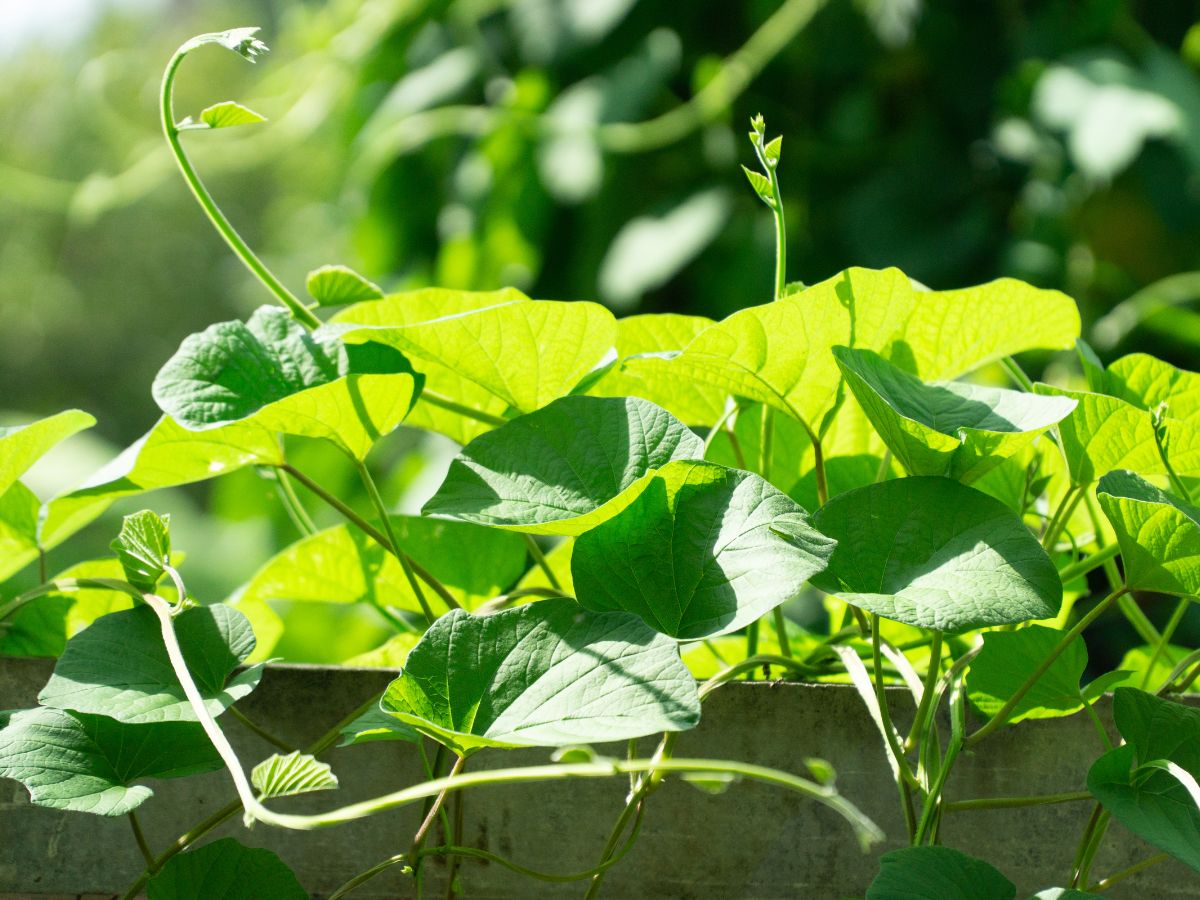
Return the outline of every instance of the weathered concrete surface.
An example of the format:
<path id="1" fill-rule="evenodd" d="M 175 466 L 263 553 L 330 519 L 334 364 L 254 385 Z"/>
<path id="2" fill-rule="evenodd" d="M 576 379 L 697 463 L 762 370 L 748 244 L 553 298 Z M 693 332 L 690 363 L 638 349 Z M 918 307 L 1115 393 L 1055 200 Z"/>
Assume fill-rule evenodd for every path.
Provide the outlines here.
<path id="1" fill-rule="evenodd" d="M 791 794 L 758 784 L 738 784 L 716 797 L 673 780 L 650 799 L 639 844 L 608 876 L 603 897 L 675 900 L 860 897 L 877 870 L 874 857 L 861 854 L 847 826 L 828 810 Z M 885 829 L 891 847 L 903 846 L 904 828 L 879 737 L 855 692 L 847 687 L 737 683 L 720 689 L 706 702 L 702 726 L 679 741 L 677 755 L 738 759 L 803 773 L 805 757 L 817 756 L 834 763 L 841 791 Z M 121 892 L 142 868 L 126 821 L 32 808 L 21 784 L 0 780 L 0 898 L 92 895 Z M 590 868 L 623 802 L 626 782 L 616 779 L 479 789 L 465 795 L 466 842 L 545 871 L 568 872 Z M 1065 720 L 1023 723 L 987 739 L 978 758 L 962 757 L 946 791 L 949 799 L 1080 790 L 1089 764 L 1101 752 L 1098 735 L 1082 715 Z M 1018 884 L 1020 897 L 1064 882 L 1091 805 L 1085 802 L 1009 810 L 948 814 L 942 831 L 945 843 L 989 860 Z M 220 832 L 278 851 L 316 898 L 326 895 L 351 875 L 406 848 L 418 821 L 418 809 L 406 808 L 340 827 L 306 834 L 258 827 L 248 832 L 235 820 Z M 242 707 L 248 715 L 296 745 L 310 741 L 387 683 L 391 674 L 378 671 L 275 667 Z M 343 789 L 290 801 L 293 809 L 326 809 L 419 782 L 419 761 L 410 745 L 379 743 L 335 751 L 329 757 Z M 153 783 L 157 794 L 138 812 L 156 850 L 233 797 L 227 774 Z M 464 859 L 461 878 L 469 898 L 581 897 L 582 884 L 563 885 L 529 881 L 495 866 Z M 1200 876 L 1172 861 L 1148 870 L 1105 894 L 1114 898 L 1200 898 Z M 32 706 L 51 669 L 48 661 L 0 659 L 0 709 Z M 1096 877 L 1123 868 L 1154 852 L 1115 824 L 1093 870 Z M 483 752 L 471 765 L 496 767 L 547 762 L 548 751 Z M 271 748 L 226 717 L 225 724 L 247 766 L 271 753 Z M 408 886 L 390 873 L 354 892 L 356 898 L 408 896 Z M 899 690 L 890 697 L 895 717 L 903 724 L 911 715 L 911 698 Z M 444 863 L 432 862 L 429 896 L 435 896 Z"/>

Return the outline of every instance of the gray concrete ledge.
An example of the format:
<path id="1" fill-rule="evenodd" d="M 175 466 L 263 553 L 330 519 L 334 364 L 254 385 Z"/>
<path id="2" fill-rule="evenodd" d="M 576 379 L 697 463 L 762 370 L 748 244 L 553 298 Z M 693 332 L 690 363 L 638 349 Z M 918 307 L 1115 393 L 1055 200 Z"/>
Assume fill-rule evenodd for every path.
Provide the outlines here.
<path id="1" fill-rule="evenodd" d="M 639 844 L 608 875 L 603 897 L 679 900 L 860 897 L 878 869 L 874 856 L 861 854 L 846 824 L 827 810 L 790 793 L 756 784 L 737 784 L 715 797 L 673 780 L 650 799 Z M 834 765 L 841 791 L 886 830 L 889 849 L 903 845 L 904 827 L 878 735 L 855 691 L 844 686 L 738 683 L 719 689 L 706 703 L 701 726 L 680 738 L 677 754 L 743 760 L 803 773 L 805 757 L 822 757 Z M 0 780 L 0 899 L 107 897 L 123 891 L 143 867 L 126 821 L 34 808 L 18 782 Z M 477 789 L 465 795 L 465 842 L 544 871 L 571 872 L 591 867 L 623 802 L 627 783 L 616 779 Z M 978 754 L 963 754 L 946 793 L 950 799 L 1078 791 L 1101 747 L 1092 725 L 1081 715 L 1067 719 L 1023 723 L 989 738 Z M 1064 883 L 1091 804 L 1084 802 L 1010 810 L 947 814 L 943 842 L 989 861 L 1018 884 L 1020 899 L 1039 889 Z M 340 827 L 305 834 L 229 823 L 219 833 L 279 852 L 314 897 L 322 897 L 360 870 L 405 849 L 418 822 L 419 808 L 406 808 Z M 241 707 L 249 716 L 298 746 L 312 740 L 394 677 L 387 671 L 283 666 L 269 668 L 260 687 Z M 288 800 L 288 808 L 316 812 L 421 781 L 419 759 L 410 744 L 378 743 L 335 751 L 326 757 L 343 783 L 341 791 Z M 138 811 L 156 851 L 233 797 L 225 772 L 176 781 L 152 782 L 156 795 Z M 469 898 L 579 898 L 584 887 L 526 880 L 498 866 L 464 859 L 460 876 Z M 1105 894 L 1115 898 L 1200 898 L 1200 875 L 1173 861 L 1146 871 Z M 29 708 L 51 672 L 52 661 L 0 658 L 0 709 Z M 1114 823 L 1093 870 L 1099 876 L 1126 867 L 1154 851 Z M 476 768 L 546 763 L 550 751 L 486 751 L 471 760 Z M 272 748 L 228 718 L 223 720 L 247 766 L 271 754 Z M 355 898 L 408 897 L 408 887 L 398 876 L 385 874 L 353 894 Z M 899 724 L 912 718 L 911 697 L 898 689 L 889 698 Z M 438 896 L 444 862 L 431 862 L 428 896 Z M 1107 702 L 1097 705 L 1107 722 Z"/>

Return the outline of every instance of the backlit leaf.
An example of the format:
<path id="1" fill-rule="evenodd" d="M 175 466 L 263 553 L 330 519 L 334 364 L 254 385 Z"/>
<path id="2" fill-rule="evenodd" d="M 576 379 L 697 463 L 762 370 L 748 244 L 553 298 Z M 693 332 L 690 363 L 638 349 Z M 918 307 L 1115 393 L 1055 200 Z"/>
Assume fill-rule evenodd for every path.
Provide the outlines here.
<path id="1" fill-rule="evenodd" d="M 1069 391 L 1037 383 L 1035 392 L 1044 396 L 1063 396 L 1077 400 L 1077 407 L 1059 423 L 1059 430 L 1072 484 L 1089 485 L 1113 469 L 1126 468 L 1145 473 L 1162 472 L 1162 465 L 1155 442 L 1154 433 L 1149 414 L 1118 398 L 1087 392 Z"/>
<path id="2" fill-rule="evenodd" d="M 1107 473 L 1097 485 L 1097 499 L 1117 535 L 1127 584 L 1132 588 L 1195 598 L 1200 590 L 1200 510 L 1159 489 L 1132 472 L 1121 470 Z"/>
<path id="3" fill-rule="evenodd" d="M 982 715 L 989 718 L 998 712 L 1041 662 L 1046 659 L 1063 635 L 1062 631 L 1037 625 L 1030 625 L 1012 632 L 994 631 L 983 634 L 983 647 L 971 664 L 967 680 L 968 699 Z M 1087 649 L 1082 638 L 1076 638 L 1039 678 L 1014 708 L 1006 722 L 1014 724 L 1025 719 L 1051 718 L 1070 715 L 1083 708 L 1080 681 L 1087 664 Z"/>
<path id="4" fill-rule="evenodd" d="M 282 755 L 276 754 L 255 766 L 251 774 L 251 782 L 262 800 L 327 790 L 338 789 L 338 780 L 327 763 L 320 762 L 310 755 L 295 751 Z"/>
<path id="5" fill-rule="evenodd" d="M 95 419 L 90 415 L 79 410 L 69 410 L 22 426 L 0 426 L 0 494 L 4 494 L 30 466 L 57 444 L 68 437 L 95 424 Z"/>
<path id="6" fill-rule="evenodd" d="M 199 122 L 213 129 L 261 123 L 267 121 L 264 116 L 234 101 L 224 101 L 206 108 L 199 114 Z"/>
<path id="7" fill-rule="evenodd" d="M 306 280 L 306 289 L 320 306 L 334 306 L 382 299 L 384 295 L 382 289 L 346 266 L 338 265 L 325 265 L 309 273 Z"/>
<path id="8" fill-rule="evenodd" d="M 144 593 L 154 592 L 160 578 L 164 575 L 171 558 L 169 526 L 169 516 L 161 516 L 149 510 L 144 510 L 124 517 L 120 533 L 110 546 L 117 555 L 127 581 Z"/>

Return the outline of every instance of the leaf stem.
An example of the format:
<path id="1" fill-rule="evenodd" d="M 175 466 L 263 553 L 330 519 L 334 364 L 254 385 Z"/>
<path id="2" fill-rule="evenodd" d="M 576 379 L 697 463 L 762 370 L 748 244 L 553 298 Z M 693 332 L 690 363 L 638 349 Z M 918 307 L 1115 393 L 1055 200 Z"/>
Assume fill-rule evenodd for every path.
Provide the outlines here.
<path id="1" fill-rule="evenodd" d="M 933 629 L 929 652 L 929 659 L 924 686 L 914 717 L 909 735 L 904 745 L 904 750 L 910 752 L 918 746 L 931 705 L 937 680 L 940 676 L 943 636 L 941 631 Z"/>
<path id="2" fill-rule="evenodd" d="M 300 533 L 306 537 L 316 533 L 317 529 L 311 518 L 296 494 L 289 475 L 281 468 L 273 469 L 279 489 L 279 494 L 285 510 Z"/>
<path id="3" fill-rule="evenodd" d="M 283 285 L 247 245 L 222 212 L 201 180 L 181 144 L 173 112 L 173 85 L 180 65 L 189 52 L 197 46 L 193 39 L 180 46 L 168 63 L 163 76 L 160 94 L 160 110 L 163 133 L 184 179 L 210 221 L 230 248 L 298 322 L 313 330 L 321 325 L 321 321 Z"/>
<path id="4" fill-rule="evenodd" d="M 550 565 L 533 535 L 524 532 L 523 536 L 530 553 L 536 564 L 546 576 L 551 588 L 557 591 L 562 592 L 562 585 Z"/>
<path id="5" fill-rule="evenodd" d="M 362 482 L 383 526 L 387 541 L 387 547 L 399 562 L 406 579 L 430 625 L 436 621 L 437 617 L 433 612 L 417 579 L 410 561 L 410 557 L 405 553 L 396 537 L 389 511 L 365 462 L 359 458 L 354 460 Z"/>
<path id="6" fill-rule="evenodd" d="M 739 407 L 733 396 L 726 398 L 726 406 L 720 417 L 711 427 L 705 437 L 701 458 L 707 459 L 709 451 L 715 439 L 722 431 L 731 417 L 738 411 Z"/>
<path id="7" fill-rule="evenodd" d="M 1081 635 L 1084 630 L 1098 618 L 1121 596 L 1129 592 L 1129 587 L 1122 586 L 1103 599 L 1062 636 L 1056 645 L 994 715 L 982 726 L 968 737 L 964 743 L 967 748 L 972 747 L 985 737 L 1005 724 L 1009 716 L 1028 692 L 1075 639 Z"/>
<path id="8" fill-rule="evenodd" d="M 155 857 L 150 847 L 135 811 L 130 811 L 128 816 L 136 843 L 149 869 L 153 872 L 158 871 L 155 867 Z"/>
<path id="9" fill-rule="evenodd" d="M 27 604 L 43 596 L 53 593 L 67 593 L 87 589 L 109 590 L 126 594 L 136 599 L 140 599 L 142 593 L 126 582 L 117 579 L 95 578 L 63 578 L 52 581 L 48 581 L 35 587 L 0 606 L 0 622 L 10 617 Z"/>
<path id="10" fill-rule="evenodd" d="M 1170 853 L 1159 853 L 1113 874 L 1092 885 L 1086 890 L 1090 893 L 1098 893 L 1106 890 L 1115 884 L 1146 869 L 1170 859 Z"/>
<path id="11" fill-rule="evenodd" d="M 1120 551 L 1117 543 L 1100 548 L 1095 552 L 1077 561 L 1066 566 L 1059 571 L 1060 580 L 1065 584 L 1090 572 L 1116 557 Z"/>
<path id="12" fill-rule="evenodd" d="M 286 742 L 278 738 L 249 718 L 234 706 L 230 706 L 227 711 L 246 728 L 265 741 L 285 753 L 292 753 L 295 749 Z"/>
<path id="13" fill-rule="evenodd" d="M 409 858 L 413 860 L 414 874 L 419 877 L 419 854 L 427 838 L 428 833 L 437 817 L 451 790 L 454 779 L 460 775 L 465 765 L 466 757 L 459 755 L 445 778 L 443 779 L 444 787 L 436 796 L 414 836 L 410 845 Z"/>
<path id="14" fill-rule="evenodd" d="M 793 658 L 793 654 L 786 626 L 787 621 L 782 606 L 777 606 L 773 611 L 773 620 L 782 656 L 789 659 Z"/>
<path id="15" fill-rule="evenodd" d="M 506 424 L 509 420 L 461 404 L 436 392 L 427 389 L 423 389 L 418 399 L 432 405 L 494 427 L 499 427 Z"/>
<path id="16" fill-rule="evenodd" d="M 278 467 L 290 475 L 366 534 L 387 551 L 393 550 L 386 535 L 356 512 L 339 498 L 326 490 L 318 483 L 290 464 L 285 463 Z M 406 559 L 415 574 L 443 600 L 449 608 L 459 608 L 457 601 L 444 585 L 414 559 L 406 555 Z"/>
<path id="17" fill-rule="evenodd" d="M 945 802 L 942 810 L 949 812 L 978 810 L 983 809 L 1004 809 L 1082 801 L 1092 799 L 1092 795 L 1087 790 L 1043 795 L 982 798 Z"/>
<path id="18" fill-rule="evenodd" d="M 1042 539 L 1042 546 L 1048 550 L 1053 549 L 1059 536 L 1086 492 L 1086 488 L 1076 485 L 1071 485 L 1062 498 L 1046 529 Z"/>
<path id="19" fill-rule="evenodd" d="M 409 858 L 408 854 L 396 854 L 376 864 L 370 868 L 356 875 L 344 883 L 329 895 L 328 900 L 340 900 L 355 889 L 393 866 L 404 863 Z"/>
<path id="20" fill-rule="evenodd" d="M 949 700 L 951 719 L 951 734 L 944 758 L 926 796 L 920 819 L 913 842 L 913 846 L 919 846 L 932 837 L 931 833 L 940 814 L 942 794 L 949 774 L 958 754 L 964 746 L 965 722 L 965 704 L 963 696 L 961 675 L 957 675 L 950 686 Z"/>
<path id="21" fill-rule="evenodd" d="M 1159 639 L 1156 643 L 1140 684 L 1141 690 L 1148 690 L 1149 684 L 1155 665 L 1166 649 L 1171 639 L 1192 601 L 1185 596 L 1179 600 L 1170 618 L 1164 626 Z"/>
<path id="22" fill-rule="evenodd" d="M 1026 392 L 1033 392 L 1034 385 L 1032 381 L 1013 357 L 1010 355 L 1002 358 L 1000 362 L 1005 371 L 1019 388 Z"/>

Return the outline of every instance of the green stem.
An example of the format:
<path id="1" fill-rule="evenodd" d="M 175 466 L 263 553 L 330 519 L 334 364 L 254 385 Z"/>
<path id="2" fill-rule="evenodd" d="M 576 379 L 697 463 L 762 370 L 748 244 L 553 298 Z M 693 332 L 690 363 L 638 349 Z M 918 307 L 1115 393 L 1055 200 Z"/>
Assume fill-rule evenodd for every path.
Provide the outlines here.
<path id="1" fill-rule="evenodd" d="M 1017 362 L 1012 356 L 1005 356 L 1000 361 L 1002 366 L 1013 381 L 1022 390 L 1029 393 L 1033 392 L 1034 385 L 1032 381 Z"/>
<path id="2" fill-rule="evenodd" d="M 446 830 L 448 844 L 455 846 L 461 845 L 463 839 L 464 797 L 463 793 L 456 793 L 453 800 L 454 810 L 452 828 Z M 462 858 L 460 854 L 449 854 L 450 861 L 446 878 L 446 887 L 445 900 L 452 900 L 457 892 L 455 887 L 458 869 Z"/>
<path id="3" fill-rule="evenodd" d="M 430 625 L 434 623 L 437 617 L 433 612 L 417 579 L 408 555 L 401 546 L 396 536 L 389 511 L 365 462 L 360 459 L 354 459 L 361 480 L 380 519 L 387 539 L 387 545 L 394 557 L 398 560 L 407 581 Z"/>
<path id="4" fill-rule="evenodd" d="M 746 655 L 748 658 L 757 656 L 759 638 L 759 633 L 760 625 L 759 620 L 756 619 L 747 626 L 746 637 Z M 754 670 L 748 670 L 746 673 L 746 680 L 753 680 L 754 676 Z"/>
<path id="5" fill-rule="evenodd" d="M 1179 600 L 1171 616 L 1165 625 L 1161 633 L 1160 638 L 1156 643 L 1140 684 L 1141 690 L 1148 690 L 1149 683 L 1155 665 L 1166 649 L 1169 644 L 1170 640 L 1188 609 L 1191 599 L 1184 597 Z"/>
<path id="6" fill-rule="evenodd" d="M 924 686 L 908 737 L 904 745 L 904 749 L 910 752 L 918 746 L 932 701 L 937 680 L 941 673 L 940 669 L 942 650 L 943 636 L 941 631 L 934 630 L 929 650 L 929 661 Z"/>
<path id="7" fill-rule="evenodd" d="M 1001 708 L 982 726 L 965 740 L 965 745 L 969 748 L 1003 725 L 1023 698 L 1062 653 L 1087 627 L 1104 613 L 1119 597 L 1128 592 L 1128 587 L 1121 587 L 1102 600 L 1063 635 L 1051 651 L 1009 698 Z"/>
<path id="8" fill-rule="evenodd" d="M 265 741 L 285 753 L 292 753 L 296 749 L 291 746 L 254 722 L 234 706 L 230 706 L 227 711 L 246 728 Z"/>
<path id="9" fill-rule="evenodd" d="M 773 615 L 774 627 L 776 631 L 782 656 L 789 659 L 793 658 L 793 654 L 786 626 L 786 618 L 783 612 L 782 606 L 778 606 L 773 611 Z"/>
<path id="10" fill-rule="evenodd" d="M 1170 853 L 1159 853 L 1111 875 L 1091 886 L 1087 890 L 1091 893 L 1098 893 L 1106 890 L 1115 884 L 1144 870 L 1170 859 Z"/>
<path id="11" fill-rule="evenodd" d="M 278 467 L 290 475 L 366 534 L 382 547 L 390 552 L 392 548 L 386 535 L 356 512 L 339 498 L 327 491 L 318 483 L 288 463 Z M 457 608 L 459 604 L 442 583 L 415 560 L 406 555 L 405 559 L 415 574 L 445 602 L 449 608 Z"/>
<path id="12" fill-rule="evenodd" d="M 473 420 L 495 427 L 504 426 L 509 420 L 466 406 L 440 394 L 423 388 L 419 398 L 422 401 Z"/>
<path id="13" fill-rule="evenodd" d="M 530 553 L 536 564 L 545 575 L 551 588 L 557 591 L 562 592 L 562 585 L 550 565 L 533 535 L 526 533 L 523 536 Z"/>
<path id="14" fill-rule="evenodd" d="M 275 468 L 274 472 L 279 489 L 279 493 L 285 510 L 300 533 L 305 536 L 315 534 L 317 529 L 311 518 L 296 494 L 290 478 L 287 472 L 280 468 Z"/>
<path id="15" fill-rule="evenodd" d="M 920 788 L 919 783 L 912 772 L 911 767 L 898 739 L 890 714 L 890 709 L 887 703 L 882 665 L 880 622 L 878 614 L 872 613 L 868 616 L 871 626 L 873 678 L 874 688 L 885 740 L 899 770 L 901 783 L 909 788 Z"/>
<path id="16" fill-rule="evenodd" d="M 760 475 L 766 481 L 770 482 L 770 475 L 772 464 L 772 459 L 774 428 L 774 409 L 765 405 L 762 408 L 762 417 L 760 429 Z"/>
<path id="17" fill-rule="evenodd" d="M 157 871 L 155 868 L 155 857 L 150 847 L 135 811 L 130 811 L 128 816 L 136 843 L 145 861 L 147 866 L 152 872 Z"/>
<path id="18" fill-rule="evenodd" d="M 445 786 L 436 796 L 433 802 L 429 807 L 423 820 L 413 838 L 408 855 L 414 862 L 414 874 L 419 877 L 420 871 L 419 853 L 423 847 L 429 831 L 451 790 L 453 781 L 460 775 L 465 765 L 466 756 L 458 756 L 446 777 L 442 780 Z"/>
<path id="19" fill-rule="evenodd" d="M 947 802 L 943 804 L 943 810 L 949 812 L 989 809 L 1004 809 L 1090 800 L 1092 796 L 1087 790 L 1044 795 L 982 798 Z"/>
<path id="20" fill-rule="evenodd" d="M 1125 593 L 1118 601 L 1118 609 L 1147 645 L 1154 646 L 1158 641 L 1160 636 L 1156 628 L 1140 608 L 1132 596 Z M 1093 530 L 1097 547 L 1102 551 L 1108 549 L 1104 543 L 1103 523 L 1092 493 L 1086 492 L 1085 505 Z M 1103 560 L 1103 568 L 1111 590 L 1116 590 L 1123 582 L 1114 560 L 1110 557 Z M 1113 544 L 1114 552 L 1119 552 L 1119 544 Z"/>
<path id="21" fill-rule="evenodd" d="M 1200 661 L 1200 650 L 1194 650 L 1188 654 L 1176 664 L 1164 682 L 1155 693 L 1160 696 L 1166 693 L 1174 693 L 1183 692 L 1195 677 L 1195 672 L 1178 687 L 1175 686 L 1175 682 L 1187 669 Z"/>
<path id="22" fill-rule="evenodd" d="M 73 578 L 63 578 L 52 581 L 48 581 L 35 587 L 0 606 L 0 622 L 10 617 L 27 604 L 43 596 L 53 593 L 68 593 L 80 590 L 91 589 L 109 590 L 126 594 L 136 599 L 140 599 L 142 593 L 126 582 L 117 579 Z"/>
<path id="23" fill-rule="evenodd" d="M 173 84 L 181 62 L 197 44 L 193 38 L 181 46 L 170 59 L 163 75 L 160 97 L 160 109 L 163 132 L 180 170 L 191 191 L 213 225 L 228 245 L 247 267 L 268 289 L 296 320 L 310 329 L 318 328 L 322 323 L 270 271 L 254 253 L 224 215 L 199 177 L 182 146 L 173 113 Z"/>
<path id="24" fill-rule="evenodd" d="M 386 859 L 353 877 L 339 887 L 329 896 L 328 900 L 340 900 L 358 887 L 395 865 L 403 863 L 409 858 L 407 854 L 397 854 Z"/>
<path id="25" fill-rule="evenodd" d="M 958 754 L 964 746 L 965 720 L 965 706 L 962 694 L 961 678 L 956 678 L 950 688 L 951 734 L 944 758 L 927 795 L 913 842 L 913 846 L 921 846 L 931 835 L 931 830 L 940 816 L 941 800 L 946 781 Z"/>
<path id="26" fill-rule="evenodd" d="M 722 431 L 725 427 L 728 421 L 739 409 L 738 405 L 732 397 L 726 399 L 726 406 L 720 417 L 709 430 L 704 440 L 703 446 L 702 459 L 707 459 L 709 451 L 715 439 Z"/>
<path id="27" fill-rule="evenodd" d="M 1077 870 L 1074 874 L 1073 882 L 1075 886 L 1081 887 L 1087 883 L 1091 868 L 1111 820 L 1111 814 L 1104 810 L 1094 821 L 1091 838 L 1086 844 Z"/>
<path id="28" fill-rule="evenodd" d="M 1053 550 L 1059 536 L 1068 523 L 1072 514 L 1085 495 L 1087 489 L 1073 484 L 1064 495 L 1046 530 L 1042 540 L 1042 546 L 1048 550 Z"/>
<path id="29" fill-rule="evenodd" d="M 1119 552 L 1119 547 L 1116 543 L 1106 547 L 1102 547 L 1095 552 L 1077 561 L 1066 566 L 1059 571 L 1060 580 L 1065 584 L 1092 571 L 1096 568 L 1115 558 Z"/>

